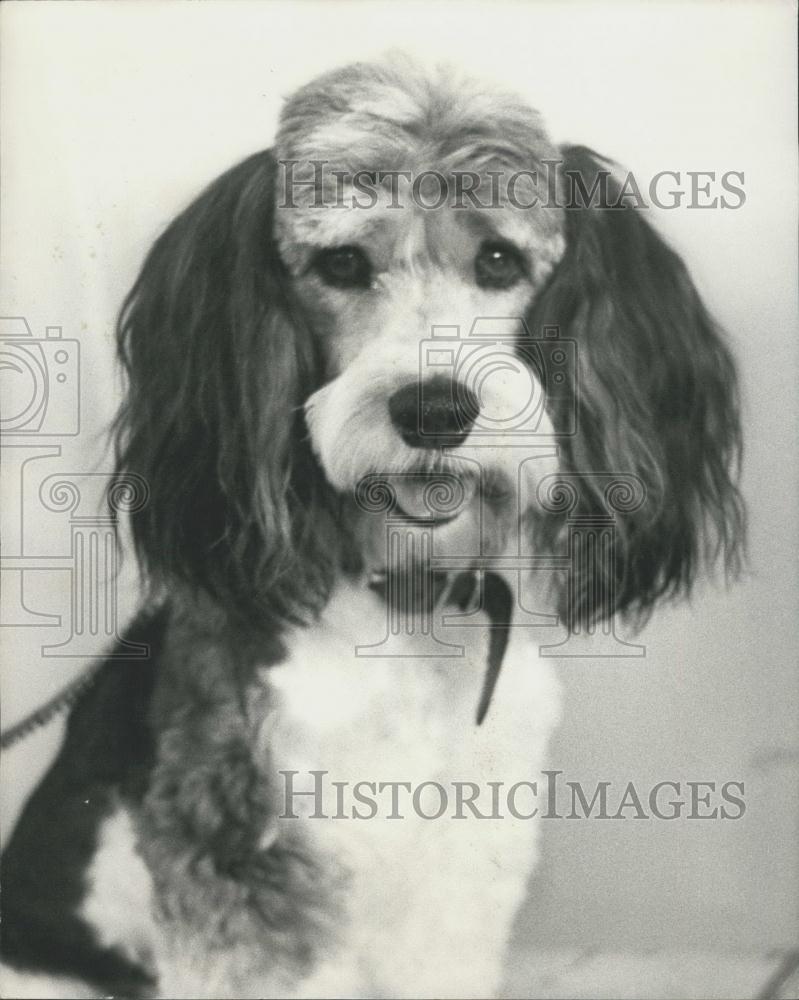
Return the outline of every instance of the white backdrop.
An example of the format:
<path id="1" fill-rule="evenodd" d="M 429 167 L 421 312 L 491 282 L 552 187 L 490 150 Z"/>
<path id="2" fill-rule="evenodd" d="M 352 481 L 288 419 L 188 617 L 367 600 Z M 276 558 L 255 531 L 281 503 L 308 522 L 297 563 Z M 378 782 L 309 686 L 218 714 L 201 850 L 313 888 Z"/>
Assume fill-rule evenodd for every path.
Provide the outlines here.
<path id="1" fill-rule="evenodd" d="M 683 254 L 712 309 L 729 331 L 743 368 L 746 440 L 745 484 L 751 515 L 751 569 L 732 592 L 707 587 L 690 605 L 662 611 L 643 634 L 648 659 L 597 666 L 581 659 L 559 667 L 566 689 L 565 720 L 552 752 L 552 764 L 580 781 L 745 780 L 748 810 L 742 821 L 725 823 L 545 822 L 544 858 L 518 929 L 521 941 L 539 946 L 704 947 L 737 953 L 793 943 L 797 927 L 797 601 L 796 546 L 797 424 L 796 178 L 794 8 L 789 3 L 474 3 L 264 2 L 7 4 L 2 6 L 2 316 L 24 316 L 37 338 L 52 324 L 81 343 L 81 423 L 79 436 L 59 439 L 61 456 L 40 461 L 43 473 L 104 470 L 103 431 L 119 399 L 111 346 L 115 313 L 151 240 L 199 188 L 234 161 L 269 144 L 282 97 L 321 69 L 396 47 L 451 62 L 519 89 L 543 112 L 555 140 L 584 142 L 648 178 L 660 170 L 744 171 L 746 202 L 740 209 L 652 211 L 653 220 Z M 2 627 L 4 727 L 82 668 L 87 660 L 41 656 L 41 645 L 64 640 L 69 608 L 69 576 L 61 571 L 27 573 L 25 601 L 37 611 L 63 615 L 62 627 Z M 57 744 L 61 729 L 55 724 L 4 757 L 4 829 Z M 25 498 L 29 549 L 45 558 L 70 552 L 63 516 L 46 516 Z M 6 450 L 4 544 L 16 529 L 20 483 Z M 130 567 L 120 594 L 123 616 L 136 602 Z M 4 572 L 6 598 L 19 576 Z"/>

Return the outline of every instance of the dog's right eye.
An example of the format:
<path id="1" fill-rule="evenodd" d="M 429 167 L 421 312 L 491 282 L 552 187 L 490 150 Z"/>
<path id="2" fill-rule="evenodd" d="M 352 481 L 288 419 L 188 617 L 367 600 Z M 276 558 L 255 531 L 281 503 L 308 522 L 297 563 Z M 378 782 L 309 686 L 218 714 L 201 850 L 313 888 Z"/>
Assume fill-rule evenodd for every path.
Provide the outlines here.
<path id="1" fill-rule="evenodd" d="M 482 244 L 475 260 L 475 276 L 478 286 L 489 289 L 502 290 L 512 287 L 520 280 L 524 273 L 524 262 L 518 250 L 509 243 L 502 241 L 489 241 Z"/>
<path id="2" fill-rule="evenodd" d="M 342 288 L 369 288 L 372 280 L 372 268 L 369 259 L 359 247 L 347 245 L 324 250 L 318 253 L 313 261 L 315 269 L 325 283 L 333 287 Z"/>

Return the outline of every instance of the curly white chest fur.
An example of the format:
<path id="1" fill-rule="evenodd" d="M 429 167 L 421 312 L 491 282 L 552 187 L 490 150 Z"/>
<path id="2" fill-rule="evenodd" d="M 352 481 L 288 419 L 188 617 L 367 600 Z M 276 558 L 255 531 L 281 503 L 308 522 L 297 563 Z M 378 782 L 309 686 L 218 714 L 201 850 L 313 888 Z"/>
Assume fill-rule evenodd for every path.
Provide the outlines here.
<path id="1" fill-rule="evenodd" d="M 475 996 L 492 994 L 500 984 L 504 946 L 536 856 L 536 823 L 510 815 L 502 797 L 513 783 L 532 779 L 542 766 L 546 743 L 558 717 L 558 689 L 550 665 L 538 658 L 534 637 L 527 629 L 512 629 L 494 700 L 486 720 L 478 728 L 474 717 L 486 668 L 487 626 L 438 627 L 440 639 L 463 646 L 463 657 L 421 658 L 417 655 L 423 636 L 407 636 L 400 656 L 356 656 L 355 646 L 379 642 L 386 633 L 385 605 L 367 590 L 344 586 L 336 592 L 319 627 L 295 633 L 287 662 L 261 671 L 272 702 L 279 706 L 265 721 L 261 732 L 274 772 L 296 772 L 280 775 L 282 817 L 265 837 L 278 839 L 288 827 L 304 826 L 303 834 L 350 873 L 344 929 L 338 947 L 301 987 L 301 995 Z M 503 807 L 492 809 L 492 794 L 499 794 Z"/>

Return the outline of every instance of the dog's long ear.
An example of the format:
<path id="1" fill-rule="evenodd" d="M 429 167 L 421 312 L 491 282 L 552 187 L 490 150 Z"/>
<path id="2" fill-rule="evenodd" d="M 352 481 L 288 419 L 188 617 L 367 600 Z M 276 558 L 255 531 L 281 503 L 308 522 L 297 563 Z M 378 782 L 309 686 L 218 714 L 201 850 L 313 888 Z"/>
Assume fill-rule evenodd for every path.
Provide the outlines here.
<path id="1" fill-rule="evenodd" d="M 294 619 L 324 603 L 336 560 L 336 529 L 328 505 L 333 502 L 306 441 L 302 404 L 318 380 L 312 340 L 291 300 L 289 283 L 278 257 L 273 234 L 275 163 L 270 151 L 254 155 L 218 179 L 168 227 L 151 250 L 120 314 L 117 345 L 128 379 L 128 395 L 116 422 L 117 472 L 130 471 L 144 475 L 151 493 L 149 504 L 133 518 L 132 529 L 139 558 L 154 584 L 181 583 L 209 592 L 230 611 L 261 621 L 271 614 Z"/>
<path id="2" fill-rule="evenodd" d="M 735 484 L 741 449 L 735 364 L 723 338 L 703 304 L 679 256 L 668 247 L 635 207 L 616 207 L 623 188 L 596 155 L 581 146 L 562 150 L 566 198 L 566 253 L 532 308 L 530 329 L 540 332 L 542 325 L 558 325 L 561 336 L 577 341 L 576 434 L 562 438 L 563 471 L 578 474 L 579 513 L 607 513 L 603 492 L 608 479 L 592 473 L 629 473 L 641 479 L 646 500 L 637 511 L 616 516 L 616 549 L 609 578 L 572 580 L 572 588 L 565 588 L 560 610 L 572 625 L 619 611 L 643 619 L 657 599 L 689 592 L 699 568 L 723 556 L 729 572 L 739 569 L 745 526 L 744 508 Z M 556 429 L 563 428 L 575 399 L 563 398 L 551 412 Z M 598 180 L 596 204 L 587 197 Z M 589 574 L 598 571 L 591 559 Z"/>

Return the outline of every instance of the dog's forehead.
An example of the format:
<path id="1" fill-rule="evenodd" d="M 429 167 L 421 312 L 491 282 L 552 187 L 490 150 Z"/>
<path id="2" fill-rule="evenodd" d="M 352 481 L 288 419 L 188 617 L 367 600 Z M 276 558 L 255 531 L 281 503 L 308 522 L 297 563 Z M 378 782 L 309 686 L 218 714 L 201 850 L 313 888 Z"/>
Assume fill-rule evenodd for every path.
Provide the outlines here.
<path id="1" fill-rule="evenodd" d="M 428 71 L 407 60 L 392 59 L 377 63 L 358 63 L 321 75 L 288 98 L 281 116 L 276 144 L 280 155 L 313 158 L 323 151 L 342 162 L 348 158 L 368 161 L 393 149 L 400 153 L 425 147 L 440 167 L 442 159 L 461 154 L 473 160 L 485 151 L 502 154 L 518 166 L 533 167 L 530 161 L 551 158 L 556 152 L 545 130 L 538 112 L 519 96 L 443 70 Z"/>
<path id="2" fill-rule="evenodd" d="M 399 239 L 411 223 L 399 217 L 420 211 L 438 217 L 454 206 L 462 232 L 484 231 L 513 241 L 536 253 L 557 253 L 564 222 L 552 189 L 558 174 L 546 166 L 557 161 L 557 151 L 547 136 L 537 112 L 515 96 L 441 73 L 428 74 L 409 64 L 360 64 L 330 73 L 307 85 L 288 100 L 282 115 L 275 146 L 279 164 L 278 225 L 283 241 L 319 246 L 365 239 L 391 230 Z"/>

